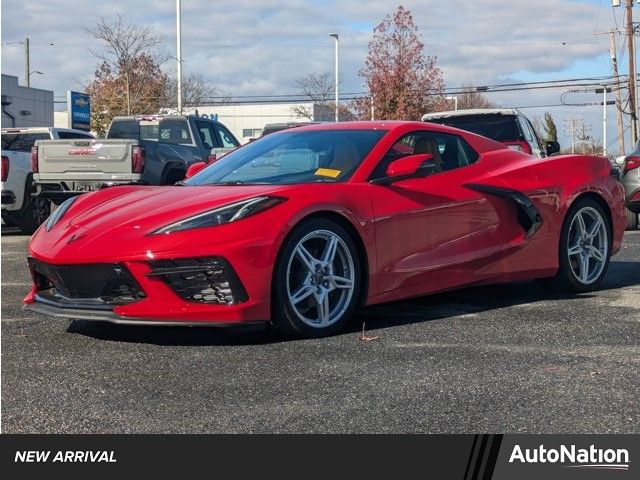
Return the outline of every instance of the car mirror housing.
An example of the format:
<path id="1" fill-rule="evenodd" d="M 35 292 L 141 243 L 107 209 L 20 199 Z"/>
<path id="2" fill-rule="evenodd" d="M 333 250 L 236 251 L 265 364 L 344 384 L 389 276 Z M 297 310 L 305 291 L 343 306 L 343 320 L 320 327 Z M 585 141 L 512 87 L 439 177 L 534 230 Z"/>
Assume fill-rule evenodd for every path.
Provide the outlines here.
<path id="1" fill-rule="evenodd" d="M 191 178 L 205 167 L 207 166 L 207 162 L 197 162 L 192 164 L 188 167 L 188 168 L 185 175 L 185 179 Z"/>
<path id="2" fill-rule="evenodd" d="M 421 167 L 433 160 L 433 154 L 412 154 L 394 161 L 389 164 L 386 170 L 386 175 L 389 180 L 394 181 L 421 176 L 420 171 Z"/>
<path id="3" fill-rule="evenodd" d="M 548 156 L 550 156 L 560 152 L 560 146 L 558 142 L 556 141 L 549 141 L 551 142 L 546 142 L 546 152 Z"/>

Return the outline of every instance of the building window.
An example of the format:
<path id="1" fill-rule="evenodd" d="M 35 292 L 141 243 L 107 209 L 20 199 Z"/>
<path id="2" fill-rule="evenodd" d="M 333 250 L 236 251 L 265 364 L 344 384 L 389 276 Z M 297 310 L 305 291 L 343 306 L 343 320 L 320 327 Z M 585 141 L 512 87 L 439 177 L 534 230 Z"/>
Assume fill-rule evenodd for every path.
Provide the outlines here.
<path id="1" fill-rule="evenodd" d="M 242 134 L 243 138 L 249 137 L 254 138 L 256 138 L 260 136 L 262 132 L 262 129 L 259 129 L 253 128 L 251 129 L 243 129 Z"/>

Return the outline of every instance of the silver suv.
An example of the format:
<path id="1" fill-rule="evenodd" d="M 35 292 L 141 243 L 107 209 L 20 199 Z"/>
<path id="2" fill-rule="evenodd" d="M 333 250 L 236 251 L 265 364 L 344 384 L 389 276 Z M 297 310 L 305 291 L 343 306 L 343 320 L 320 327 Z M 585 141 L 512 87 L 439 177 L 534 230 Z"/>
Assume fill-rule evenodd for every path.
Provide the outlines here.
<path id="1" fill-rule="evenodd" d="M 638 216 L 640 213 L 640 139 L 631 153 L 621 159 L 620 168 L 620 180 L 625 189 L 625 195 L 627 206 L 627 229 L 632 230 L 638 228 Z"/>

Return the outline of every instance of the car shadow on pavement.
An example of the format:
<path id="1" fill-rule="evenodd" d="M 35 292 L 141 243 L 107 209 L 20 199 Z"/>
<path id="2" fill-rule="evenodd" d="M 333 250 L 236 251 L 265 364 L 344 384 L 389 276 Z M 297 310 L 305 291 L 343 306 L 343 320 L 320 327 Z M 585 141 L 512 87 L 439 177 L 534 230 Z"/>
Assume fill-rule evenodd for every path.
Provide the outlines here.
<path id="1" fill-rule="evenodd" d="M 579 301 L 597 296 L 598 292 L 574 295 L 554 292 L 542 287 L 535 282 L 518 282 L 514 283 L 467 288 L 395 302 L 361 308 L 341 335 L 359 333 L 365 324 L 367 332 L 410 324 L 421 323 L 449 318 L 461 315 L 479 313 L 502 308 L 551 300 L 564 300 Z M 295 341 L 278 335 L 266 325 L 228 328 L 204 327 L 181 327 L 133 326 L 76 320 L 69 325 L 68 332 L 87 336 L 102 340 L 171 346 L 256 345 Z M 640 285 L 640 262 L 612 262 L 605 282 L 599 290 L 603 291 L 622 288 L 633 285 Z"/>

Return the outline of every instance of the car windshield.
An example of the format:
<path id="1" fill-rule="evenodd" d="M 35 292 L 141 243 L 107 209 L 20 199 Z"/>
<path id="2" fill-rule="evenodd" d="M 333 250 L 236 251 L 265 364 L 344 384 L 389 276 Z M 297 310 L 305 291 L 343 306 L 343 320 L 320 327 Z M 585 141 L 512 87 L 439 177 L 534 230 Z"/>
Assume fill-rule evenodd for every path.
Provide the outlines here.
<path id="1" fill-rule="evenodd" d="M 331 182 L 339 182 L 348 179 L 375 145 L 388 131 L 382 130 L 328 130 L 302 131 L 292 129 L 264 137 L 226 155 L 183 183 L 187 185 L 246 184 L 271 184 L 278 185 L 302 183 Z"/>
<path id="2" fill-rule="evenodd" d="M 505 141 L 523 140 L 524 138 L 517 125 L 516 116 L 512 115 L 490 114 L 483 114 L 481 115 L 465 115 L 439 118 L 426 120 L 429 122 L 447 125 L 474 133 L 500 142 Z"/>

